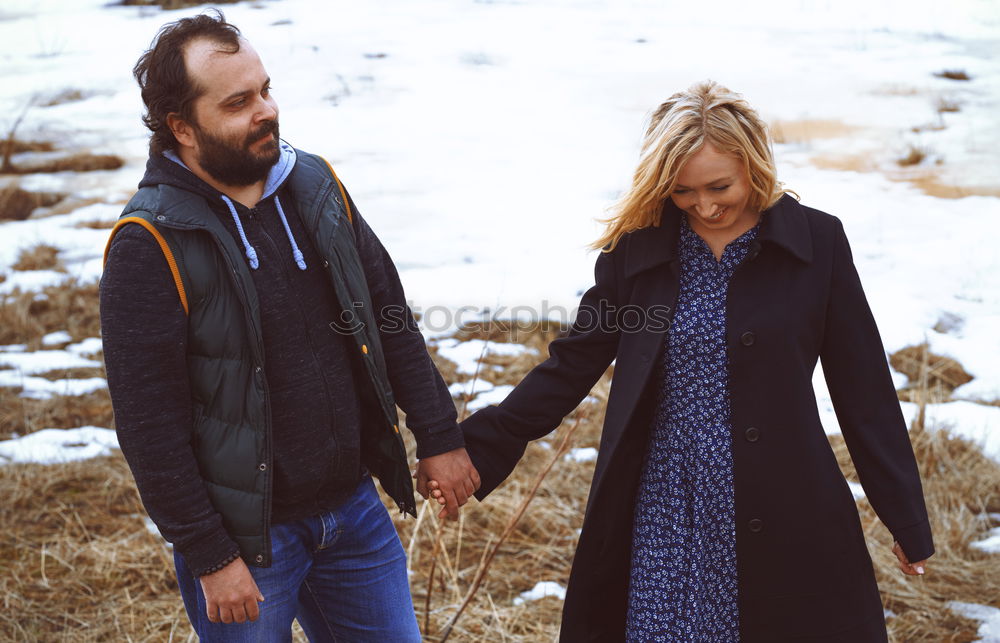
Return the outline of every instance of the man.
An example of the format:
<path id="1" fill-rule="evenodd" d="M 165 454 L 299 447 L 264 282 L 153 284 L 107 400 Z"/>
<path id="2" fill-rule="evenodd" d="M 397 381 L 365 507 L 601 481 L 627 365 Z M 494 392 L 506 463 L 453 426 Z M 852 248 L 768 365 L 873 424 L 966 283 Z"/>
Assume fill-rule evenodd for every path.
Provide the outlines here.
<path id="1" fill-rule="evenodd" d="M 188 616 L 202 641 L 290 640 L 291 621 L 296 617 L 312 641 L 419 641 L 402 546 L 369 476 L 370 471 L 403 511 L 414 513 L 413 485 L 396 417 L 397 400 L 417 441 L 418 489 L 426 495 L 426 479 L 435 478 L 450 495 L 446 513 L 454 517 L 480 482 L 466 454 L 449 391 L 428 356 L 390 258 L 324 160 L 292 148 L 278 138 L 278 112 L 268 76 L 254 48 L 218 13 L 187 18 L 166 25 L 133 69 L 147 109 L 144 121 L 152 132 L 146 173 L 110 238 L 100 296 L 104 351 L 120 443 L 148 513 L 173 547 L 177 577 Z"/>

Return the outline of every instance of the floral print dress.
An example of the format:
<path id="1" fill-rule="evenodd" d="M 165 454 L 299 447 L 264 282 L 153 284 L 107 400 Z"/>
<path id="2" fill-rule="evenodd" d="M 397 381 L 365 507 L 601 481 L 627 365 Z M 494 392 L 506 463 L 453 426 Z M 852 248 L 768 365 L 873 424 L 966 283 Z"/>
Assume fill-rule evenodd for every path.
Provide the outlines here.
<path id="1" fill-rule="evenodd" d="M 729 282 L 757 235 L 759 224 L 726 246 L 720 262 L 683 217 L 679 239 L 680 285 L 673 323 L 669 330 L 659 374 L 661 385 L 646 458 L 643 463 L 634 517 L 633 544 L 626 633 L 628 641 L 698 642 L 703 643 L 739 641 L 732 448 L 726 341 L 726 299 Z"/>

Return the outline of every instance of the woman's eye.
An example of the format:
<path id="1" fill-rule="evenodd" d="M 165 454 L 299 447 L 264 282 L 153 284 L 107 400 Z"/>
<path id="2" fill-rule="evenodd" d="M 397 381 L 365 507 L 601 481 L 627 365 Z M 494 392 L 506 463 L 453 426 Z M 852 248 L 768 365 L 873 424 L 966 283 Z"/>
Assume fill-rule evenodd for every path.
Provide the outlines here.
<path id="1" fill-rule="evenodd" d="M 718 192 L 725 191 L 729 187 L 731 186 L 727 185 L 725 186 L 713 187 L 712 190 Z"/>
<path id="2" fill-rule="evenodd" d="M 689 191 L 685 189 L 675 189 L 672 194 L 679 195 L 685 194 Z"/>

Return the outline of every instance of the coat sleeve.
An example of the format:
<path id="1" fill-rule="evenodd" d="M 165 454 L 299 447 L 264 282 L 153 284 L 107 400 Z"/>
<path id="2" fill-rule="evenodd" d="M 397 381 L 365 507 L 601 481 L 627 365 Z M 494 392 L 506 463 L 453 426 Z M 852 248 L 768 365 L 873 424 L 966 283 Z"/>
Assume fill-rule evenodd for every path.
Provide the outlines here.
<path id="1" fill-rule="evenodd" d="M 383 348 L 390 384 L 397 403 L 406 415 L 406 426 L 413 434 L 417 444 L 416 458 L 421 459 L 441 454 L 464 446 L 463 438 L 457 422 L 457 412 L 450 392 L 427 351 L 426 344 L 408 304 L 395 266 L 390 256 L 367 222 L 360 215 L 354 202 L 348 193 L 359 255 L 364 269 L 376 319 L 379 323 L 379 335 Z"/>
<path id="2" fill-rule="evenodd" d="M 482 409 L 462 422 L 466 447 L 483 483 L 475 496 L 481 500 L 506 479 L 522 456 L 528 442 L 541 437 L 556 429 L 565 417 L 578 405 L 605 371 L 616 354 L 619 336 L 615 320 L 616 300 L 614 252 L 600 254 L 595 269 L 595 285 L 584 294 L 574 322 L 567 336 L 553 341 L 549 346 L 549 358 L 534 368 L 500 404 Z"/>
<path id="3" fill-rule="evenodd" d="M 877 327 L 862 288 L 842 224 L 837 220 L 835 231 L 835 244 L 831 284 L 821 356 L 824 373 L 842 433 L 866 494 L 876 512 L 912 562 L 921 561 L 933 554 L 934 548 L 918 470 Z"/>

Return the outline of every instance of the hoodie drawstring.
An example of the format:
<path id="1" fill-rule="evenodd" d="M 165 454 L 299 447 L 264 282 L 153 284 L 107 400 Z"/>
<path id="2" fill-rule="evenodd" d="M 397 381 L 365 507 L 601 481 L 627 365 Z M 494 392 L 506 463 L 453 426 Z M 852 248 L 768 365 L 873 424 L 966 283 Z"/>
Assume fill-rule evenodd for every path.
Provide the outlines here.
<path id="1" fill-rule="evenodd" d="M 222 194 L 221 198 L 228 206 L 240 237 L 244 245 L 246 256 L 249 262 L 250 268 L 256 270 L 259 266 L 259 260 L 256 251 L 249 242 L 244 231 L 242 224 L 235 208 L 231 200 L 226 196 Z"/>
<path id="2" fill-rule="evenodd" d="M 255 270 L 259 268 L 259 260 L 255 250 L 248 240 L 245 233 L 240 219 L 233 203 L 227 196 L 223 195 L 220 197 L 227 204 L 235 224 L 240 237 L 244 245 L 246 256 L 249 262 L 250 267 Z M 300 270 L 306 270 L 307 266 L 303 255 L 296 242 L 288 224 L 286 216 L 283 210 L 277 195 L 274 198 L 277 210 L 291 246 L 293 259 Z"/>
<path id="3" fill-rule="evenodd" d="M 276 194 L 274 198 L 276 207 L 293 251 L 292 256 L 300 270 L 306 270 L 307 266 L 302 253 L 297 245 L 289 226 L 281 205 L 279 198 Z"/>

